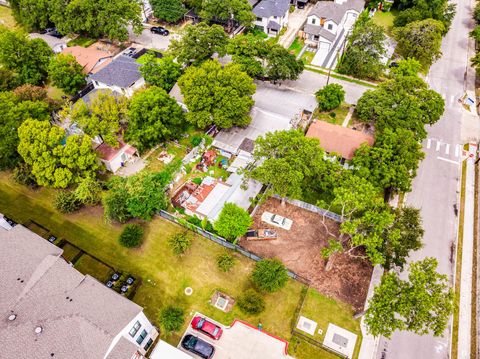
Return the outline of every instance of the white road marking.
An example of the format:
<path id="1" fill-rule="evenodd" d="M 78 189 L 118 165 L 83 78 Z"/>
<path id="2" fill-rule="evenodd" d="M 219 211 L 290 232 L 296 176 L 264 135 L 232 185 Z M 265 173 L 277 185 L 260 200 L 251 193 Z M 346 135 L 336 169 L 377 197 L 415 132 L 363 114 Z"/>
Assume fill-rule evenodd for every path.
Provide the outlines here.
<path id="1" fill-rule="evenodd" d="M 430 149 L 431 145 L 431 139 L 427 139 L 427 147 L 426 145 L 427 149 Z"/>
<path id="2" fill-rule="evenodd" d="M 453 95 L 451 95 L 450 104 L 454 104 L 455 98 L 455 96 Z"/>
<path id="3" fill-rule="evenodd" d="M 436 151 L 439 151 L 442 144 L 441 141 L 437 141 L 436 147 Z"/>
<path id="4" fill-rule="evenodd" d="M 457 161 L 442 157 L 438 156 L 437 155 L 437 159 L 445 161 L 451 163 L 458 165 L 459 165 L 459 162 Z"/>
<path id="5" fill-rule="evenodd" d="M 458 143 L 455 147 L 455 157 L 458 157 L 460 152 L 460 146 Z"/>
<path id="6" fill-rule="evenodd" d="M 448 155 L 449 154 L 450 144 L 447 143 L 445 149 L 445 154 Z"/>

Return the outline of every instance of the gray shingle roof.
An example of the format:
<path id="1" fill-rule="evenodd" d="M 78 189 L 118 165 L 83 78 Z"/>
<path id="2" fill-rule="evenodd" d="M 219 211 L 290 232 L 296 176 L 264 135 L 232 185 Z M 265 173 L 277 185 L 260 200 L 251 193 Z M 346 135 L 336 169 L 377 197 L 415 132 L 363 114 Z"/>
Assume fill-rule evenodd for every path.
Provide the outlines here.
<path id="1" fill-rule="evenodd" d="M 263 17 L 268 18 L 274 16 L 280 17 L 284 16 L 289 9 L 290 5 L 290 0 L 261 0 L 253 9 L 253 13 L 258 17 Z"/>
<path id="2" fill-rule="evenodd" d="M 308 34 L 314 35 L 321 36 L 332 42 L 335 40 L 336 35 L 327 30 L 321 26 L 309 24 L 304 25 L 304 31 Z"/>
<path id="3" fill-rule="evenodd" d="M 93 81 L 97 81 L 110 86 L 117 86 L 123 88 L 127 88 L 140 79 L 142 76 L 139 70 L 140 65 L 132 58 L 121 55 L 113 60 L 112 62 L 90 77 Z"/>
<path id="4" fill-rule="evenodd" d="M 270 29 L 279 31 L 281 28 L 280 24 L 279 24 L 276 22 L 272 20 L 271 19 L 268 23 L 267 28 Z"/>
<path id="5" fill-rule="evenodd" d="M 308 16 L 315 15 L 320 18 L 324 18 L 329 19 L 333 21 L 339 25 L 345 13 L 349 10 L 354 10 L 360 13 L 364 7 L 364 0 L 349 0 L 342 4 L 331 1 L 318 1 L 310 12 Z"/>
<path id="6" fill-rule="evenodd" d="M 54 354 L 54 358 L 89 359 L 103 358 L 116 335 L 142 311 L 141 307 L 118 294 L 90 276 L 85 276 L 72 267 L 60 256 L 63 251 L 21 225 L 17 225 L 10 230 L 0 229 L 0 284 L 2 291 L 0 298 L 0 335 L 2 346 L 2 357 L 19 359 L 46 358 Z M 125 358 L 130 358 L 136 351 L 129 347 L 128 352 L 123 351 Z M 42 333 L 36 334 L 34 330 L 37 326 L 42 326 Z M 7 319 L 13 312 L 17 317 L 12 322 Z"/>

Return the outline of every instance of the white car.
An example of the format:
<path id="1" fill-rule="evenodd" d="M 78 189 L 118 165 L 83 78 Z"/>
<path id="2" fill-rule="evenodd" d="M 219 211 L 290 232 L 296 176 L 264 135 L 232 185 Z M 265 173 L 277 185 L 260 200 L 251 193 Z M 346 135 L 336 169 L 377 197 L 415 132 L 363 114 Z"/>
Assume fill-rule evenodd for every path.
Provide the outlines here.
<path id="1" fill-rule="evenodd" d="M 262 221 L 274 226 L 279 227 L 286 230 L 290 230 L 292 226 L 293 222 L 293 221 L 289 219 L 266 211 L 261 216 Z"/>

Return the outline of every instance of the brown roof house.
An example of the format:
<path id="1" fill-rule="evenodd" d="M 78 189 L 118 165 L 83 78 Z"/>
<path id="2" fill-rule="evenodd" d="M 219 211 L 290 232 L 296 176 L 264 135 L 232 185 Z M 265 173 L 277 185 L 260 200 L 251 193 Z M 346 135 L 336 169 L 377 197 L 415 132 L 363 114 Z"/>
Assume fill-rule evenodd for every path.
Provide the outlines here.
<path id="1" fill-rule="evenodd" d="M 331 124 L 327 122 L 315 120 L 310 126 L 307 132 L 306 136 L 312 138 L 316 138 L 320 140 L 320 146 L 328 153 L 332 153 L 339 154 L 344 160 L 351 160 L 354 156 L 355 151 L 363 144 L 365 143 L 372 147 L 374 141 L 374 137 L 368 134 L 355 130 L 349 128 Z"/>
<path id="2" fill-rule="evenodd" d="M 138 152 L 136 148 L 120 140 L 117 149 L 103 142 L 94 148 L 97 153 L 101 162 L 104 163 L 108 171 L 115 173 L 122 167 L 128 163 L 136 160 L 134 159 L 138 159 Z"/>
<path id="3" fill-rule="evenodd" d="M 103 51 L 90 47 L 86 48 L 79 46 L 66 47 L 62 52 L 65 54 L 70 54 L 74 56 L 79 64 L 83 67 L 83 72 L 86 74 L 94 74 L 107 65 L 112 61 L 112 54 L 108 52 Z"/>
<path id="4" fill-rule="evenodd" d="M 21 359 L 42 358 L 97 359 L 143 359 L 146 352 L 158 335 L 157 330 L 145 316 L 141 307 L 106 286 L 90 276 L 81 274 L 63 259 L 61 249 L 21 225 L 15 225 L 9 229 L 0 225 L 0 283 L 1 287 L 0 302 L 0 329 L 1 357 Z"/>

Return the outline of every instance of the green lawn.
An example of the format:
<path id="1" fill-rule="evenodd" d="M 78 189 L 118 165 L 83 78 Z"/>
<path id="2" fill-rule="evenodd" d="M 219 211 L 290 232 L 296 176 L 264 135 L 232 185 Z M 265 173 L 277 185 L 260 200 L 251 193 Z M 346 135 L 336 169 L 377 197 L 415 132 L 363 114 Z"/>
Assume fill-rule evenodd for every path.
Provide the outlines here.
<path id="1" fill-rule="evenodd" d="M 294 54 L 296 56 L 299 54 L 304 45 L 304 44 L 303 40 L 298 37 L 295 38 L 295 39 L 288 49 L 289 52 Z"/>
<path id="2" fill-rule="evenodd" d="M 67 44 L 68 47 L 78 46 L 85 47 L 85 48 L 88 47 L 93 44 L 97 41 L 97 39 L 81 36 L 79 36 L 74 39 L 70 40 Z"/>
<path id="3" fill-rule="evenodd" d="M 342 125 L 342 124 L 346 117 L 351 106 L 351 105 L 344 103 L 342 103 L 338 108 L 332 111 L 320 112 L 317 107 L 314 112 L 313 117 L 319 120 L 328 122 L 333 124 Z M 336 115 L 330 115 L 334 113 Z"/>
<path id="4" fill-rule="evenodd" d="M 142 283 L 135 294 L 133 300 L 144 307 L 146 315 L 158 326 L 158 312 L 165 306 L 171 305 L 179 306 L 184 309 L 187 322 L 197 310 L 227 325 L 237 318 L 245 320 L 254 325 L 262 323 L 264 330 L 287 340 L 291 340 L 291 330 L 295 320 L 295 311 L 300 301 L 303 285 L 290 279 L 285 288 L 275 293 L 265 295 L 266 310 L 259 315 L 244 315 L 235 305 L 231 313 L 225 313 L 209 305 L 209 300 L 216 289 L 222 291 L 237 299 L 251 284 L 249 278 L 254 262 L 236 253 L 236 265 L 230 273 L 224 273 L 218 270 L 216 264 L 216 257 L 227 249 L 202 237 L 190 233 L 194 240 L 187 254 L 180 258 L 173 255 L 167 243 L 169 236 L 184 229 L 158 217 L 145 224 L 145 241 L 140 249 L 125 249 L 118 244 L 118 237 L 123 226 L 106 222 L 100 207 L 83 209 L 76 213 L 67 215 L 59 214 L 52 206 L 55 190 L 45 188 L 32 190 L 14 183 L 7 172 L 0 172 L 0 211 L 23 224 L 32 219 L 58 237 L 64 238 L 87 253 L 80 257 L 75 267 L 84 273 L 88 273 L 103 281 L 111 274 L 109 268 L 101 264 L 86 254 L 91 254 L 115 269 L 142 279 Z M 322 305 L 315 305 L 314 313 L 308 314 L 320 323 L 332 320 L 332 314 L 339 318 L 335 322 L 348 329 L 354 324 L 347 325 L 347 317 L 352 314 L 347 308 L 317 294 Z M 296 358 L 331 358 L 330 354 L 320 349 L 295 339 L 289 350 Z M 186 323 L 180 332 L 169 335 L 161 334 L 169 343 L 177 345 Z M 72 245 L 66 244 L 65 256 L 73 258 L 78 251 Z M 188 286 L 193 287 L 193 294 L 189 296 L 184 295 L 184 289 Z M 326 317 L 317 320 L 317 316 Z"/>
<path id="5" fill-rule="evenodd" d="M 381 11 L 377 11 L 373 17 L 373 21 L 378 25 L 384 27 L 385 31 L 388 36 L 392 36 L 393 23 L 395 18 L 398 14 L 398 10 L 393 10 L 391 11 L 385 12 Z"/>
<path id="6" fill-rule="evenodd" d="M 301 333 L 315 340 L 323 343 L 324 337 L 326 333 L 329 322 L 357 334 L 357 340 L 354 355 L 355 359 L 358 355 L 362 338 L 360 326 L 360 320 L 353 320 L 354 311 L 347 305 L 321 295 L 317 291 L 309 289 L 300 314 L 318 323 L 315 334 L 312 336 L 306 333 Z M 317 333 L 320 328 L 322 330 L 322 334 Z"/>
<path id="7" fill-rule="evenodd" d="M 310 64 L 313 59 L 315 55 L 315 52 L 307 51 L 306 51 L 302 54 L 301 59 L 305 64 Z"/>
<path id="8" fill-rule="evenodd" d="M 60 101 L 64 100 L 61 98 L 64 96 L 68 96 L 63 90 L 51 84 L 47 84 L 46 88 L 48 97 L 49 97 L 54 100 Z"/>
<path id="9" fill-rule="evenodd" d="M 72 261 L 80 252 L 80 250 L 76 247 L 70 244 L 70 243 L 66 243 L 62 246 L 63 252 L 62 256 L 64 257 L 67 262 L 72 262 Z"/>
<path id="10" fill-rule="evenodd" d="M 11 8 L 1 5 L 0 6 L 0 23 L 6 27 L 10 29 L 13 29 L 17 27 L 17 24 L 12 14 L 12 12 Z"/>

